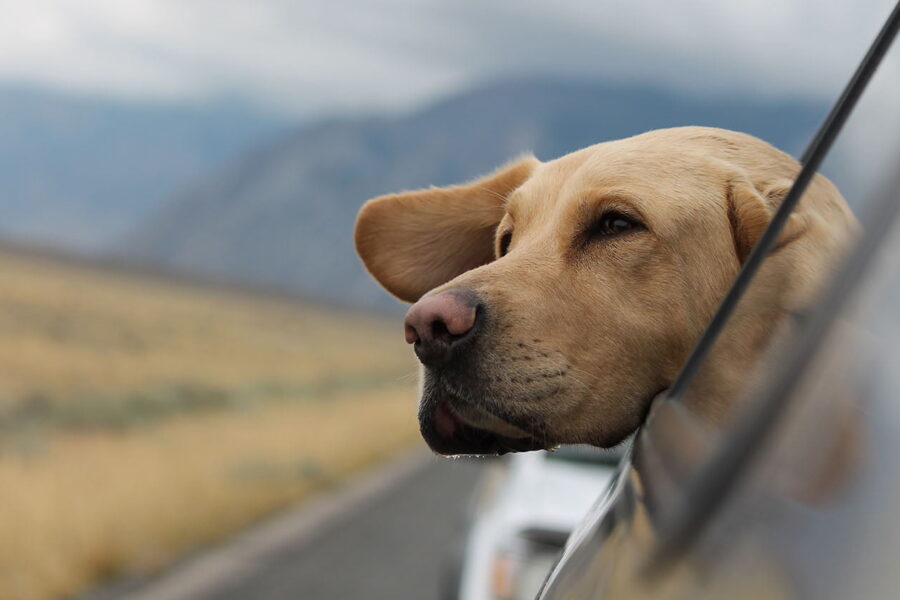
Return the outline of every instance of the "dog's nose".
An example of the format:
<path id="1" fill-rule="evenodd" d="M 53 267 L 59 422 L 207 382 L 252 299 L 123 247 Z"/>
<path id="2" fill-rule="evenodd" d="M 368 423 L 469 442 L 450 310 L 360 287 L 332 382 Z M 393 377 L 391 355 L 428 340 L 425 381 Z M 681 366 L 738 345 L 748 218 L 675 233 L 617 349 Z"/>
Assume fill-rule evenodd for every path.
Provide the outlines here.
<path id="1" fill-rule="evenodd" d="M 414 304 L 408 311 L 404 322 L 406 341 L 413 344 L 416 353 L 422 363 L 429 366 L 434 366 L 447 362 L 461 341 L 469 335 L 475 326 L 477 314 L 477 299 L 470 293 L 458 290 L 449 290 L 434 295 L 424 297 Z"/>

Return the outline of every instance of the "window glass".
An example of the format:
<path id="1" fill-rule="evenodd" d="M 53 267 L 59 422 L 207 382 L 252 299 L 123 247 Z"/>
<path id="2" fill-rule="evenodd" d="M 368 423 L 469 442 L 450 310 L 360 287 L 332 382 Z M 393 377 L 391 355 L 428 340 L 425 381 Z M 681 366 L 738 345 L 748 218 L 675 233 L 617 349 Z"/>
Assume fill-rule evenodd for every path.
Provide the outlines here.
<path id="1" fill-rule="evenodd" d="M 840 264 L 845 253 L 839 250 L 841 232 L 849 227 L 855 230 L 847 240 L 853 240 L 866 233 L 858 222 L 842 223 L 842 217 L 830 206 L 828 185 L 813 182 L 804 196 L 776 249 L 760 270 L 684 395 L 685 405 L 701 418 L 714 425 L 725 424 L 754 382 L 765 378 L 768 369 L 766 361 L 777 360 L 778 348 L 789 346 L 818 300 L 821 291 Z M 867 203 L 877 196 L 886 178 L 898 166 L 890 164 L 900 147 L 900 122 L 896 108 L 900 103 L 900 52 L 895 42 L 839 136 L 820 173 L 834 185 L 856 219 L 867 211 Z"/>

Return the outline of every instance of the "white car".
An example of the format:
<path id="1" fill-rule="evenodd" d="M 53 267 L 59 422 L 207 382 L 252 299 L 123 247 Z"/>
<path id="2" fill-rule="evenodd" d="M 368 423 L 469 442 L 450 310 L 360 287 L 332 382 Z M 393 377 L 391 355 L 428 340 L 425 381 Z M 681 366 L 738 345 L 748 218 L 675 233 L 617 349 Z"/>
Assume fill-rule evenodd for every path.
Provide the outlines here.
<path id="1" fill-rule="evenodd" d="M 447 591 L 446 597 L 464 600 L 514 600 L 534 598 L 564 545 L 569 534 L 580 522 L 609 483 L 622 453 L 583 446 L 567 446 L 552 452 L 533 452 L 508 455 L 487 468 L 475 499 L 473 519 L 457 565 L 459 579 Z"/>

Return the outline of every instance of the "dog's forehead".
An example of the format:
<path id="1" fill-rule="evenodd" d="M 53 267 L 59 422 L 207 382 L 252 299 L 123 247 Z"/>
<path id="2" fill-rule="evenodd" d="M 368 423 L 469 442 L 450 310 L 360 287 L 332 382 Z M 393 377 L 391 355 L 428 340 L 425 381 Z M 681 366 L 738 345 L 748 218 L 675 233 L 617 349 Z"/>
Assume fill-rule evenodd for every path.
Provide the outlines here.
<path id="1" fill-rule="evenodd" d="M 578 204 L 591 201 L 606 194 L 627 194 L 639 202 L 643 199 L 649 201 L 675 177 L 683 178 L 684 170 L 693 157 L 676 149 L 667 150 L 656 145 L 643 143 L 639 138 L 622 140 L 598 144 L 541 164 L 535 170 L 529 179 L 510 195 L 506 208 L 513 220 L 524 223 L 541 216 L 546 216 L 554 212 L 570 210 Z"/>

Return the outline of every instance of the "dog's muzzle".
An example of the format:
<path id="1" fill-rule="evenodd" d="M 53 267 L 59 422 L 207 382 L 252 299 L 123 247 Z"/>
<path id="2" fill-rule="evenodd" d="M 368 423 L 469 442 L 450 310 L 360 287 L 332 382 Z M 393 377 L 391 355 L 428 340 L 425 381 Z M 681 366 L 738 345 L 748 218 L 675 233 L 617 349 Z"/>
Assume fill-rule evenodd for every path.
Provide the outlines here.
<path id="1" fill-rule="evenodd" d="M 512 451 L 524 451 L 546 447 L 531 435 L 473 403 L 471 392 L 462 391 L 478 388 L 476 352 L 479 335 L 485 330 L 486 313 L 476 294 L 466 290 L 447 290 L 431 295 L 426 295 L 410 308 L 404 321 L 406 341 L 413 344 L 416 355 L 425 367 L 424 386 L 419 412 L 420 430 L 427 443 L 435 452 L 446 455 L 475 454 L 502 454 Z"/>

